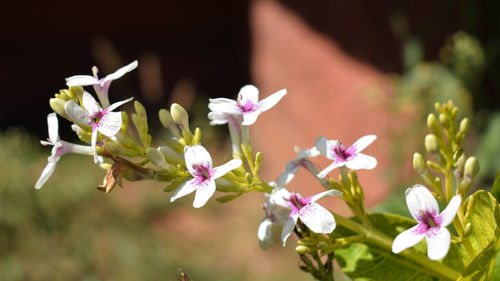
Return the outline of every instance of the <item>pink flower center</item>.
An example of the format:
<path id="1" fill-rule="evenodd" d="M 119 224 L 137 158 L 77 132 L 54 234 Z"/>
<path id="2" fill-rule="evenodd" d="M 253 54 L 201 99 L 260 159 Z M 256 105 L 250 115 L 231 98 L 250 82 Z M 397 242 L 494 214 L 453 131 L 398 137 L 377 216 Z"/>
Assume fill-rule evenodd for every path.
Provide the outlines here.
<path id="1" fill-rule="evenodd" d="M 91 116 L 91 120 L 93 124 L 99 124 L 100 120 L 106 115 L 107 111 L 105 110 L 100 110 L 96 112 Z"/>
<path id="2" fill-rule="evenodd" d="M 441 228 L 442 220 L 441 216 L 437 215 L 437 211 L 422 211 L 417 219 L 420 224 L 419 225 L 415 231 L 419 234 L 425 234 L 423 233 L 431 234 L 436 230 L 440 228 Z"/>
<path id="3" fill-rule="evenodd" d="M 352 146 L 347 149 L 341 144 L 338 145 L 334 147 L 333 148 L 333 153 L 335 156 L 337 162 L 343 162 L 350 159 L 352 157 L 356 154 L 356 152 L 355 147 Z"/>
<path id="4" fill-rule="evenodd" d="M 195 164 L 194 163 L 193 168 L 195 171 L 194 175 L 196 180 L 196 185 L 200 185 L 206 181 L 211 179 L 214 173 L 214 170 L 207 164 Z"/>
<path id="5" fill-rule="evenodd" d="M 243 105 L 239 103 L 238 104 L 239 107 L 242 113 L 248 113 L 256 111 L 259 108 L 258 105 L 254 104 L 251 100 L 247 100 L 245 104 Z"/>
<path id="6" fill-rule="evenodd" d="M 292 213 L 292 215 L 297 213 L 305 206 L 310 203 L 310 199 L 308 198 L 304 198 L 298 193 L 291 193 L 289 197 L 287 198 L 283 198 L 286 200 L 285 201 L 289 202 L 289 206 L 292 210 L 291 215 Z"/>

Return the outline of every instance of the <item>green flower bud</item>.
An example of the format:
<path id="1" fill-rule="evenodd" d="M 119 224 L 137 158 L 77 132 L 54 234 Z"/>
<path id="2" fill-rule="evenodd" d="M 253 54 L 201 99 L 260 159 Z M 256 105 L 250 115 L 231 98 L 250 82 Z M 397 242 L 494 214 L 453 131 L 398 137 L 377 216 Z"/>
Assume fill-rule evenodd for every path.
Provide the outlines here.
<path id="1" fill-rule="evenodd" d="M 459 130 L 455 137 L 457 144 L 460 145 L 463 141 L 468 136 L 470 125 L 468 118 L 464 118 L 460 123 L 459 128 Z"/>
<path id="2" fill-rule="evenodd" d="M 470 178 L 471 179 L 472 179 L 478 174 L 480 167 L 479 163 L 476 157 L 474 156 L 472 156 L 468 158 L 465 163 L 464 174 L 465 176 Z"/>
<path id="3" fill-rule="evenodd" d="M 193 144 L 199 144 L 201 140 L 201 130 L 198 126 L 195 130 L 193 140 Z"/>
<path id="4" fill-rule="evenodd" d="M 439 142 L 437 137 L 433 134 L 429 134 L 425 137 L 425 141 L 424 143 L 426 151 L 430 153 L 439 153 Z"/>
<path id="5" fill-rule="evenodd" d="M 420 174 L 425 172 L 425 161 L 423 157 L 420 153 L 414 153 L 413 158 L 413 166 L 416 171 Z"/>
<path id="6" fill-rule="evenodd" d="M 82 86 L 70 86 L 68 90 L 69 97 L 74 100 L 75 100 L 75 97 L 78 97 L 78 100 L 81 100 L 83 96 L 84 90 Z"/>
<path id="7" fill-rule="evenodd" d="M 302 245 L 298 245 L 295 249 L 297 253 L 302 254 L 306 254 L 310 252 L 310 248 L 306 246 Z"/>
<path id="8" fill-rule="evenodd" d="M 449 128 L 450 124 L 449 119 L 447 115 L 443 113 L 439 114 L 439 121 L 442 125 L 445 128 Z"/>
<path id="9" fill-rule="evenodd" d="M 66 102 L 66 100 L 59 98 L 50 98 L 49 101 L 50 106 L 54 112 L 55 112 L 61 116 L 67 118 L 66 114 L 65 113 L 65 108 L 64 106 Z"/>
<path id="10" fill-rule="evenodd" d="M 182 154 L 182 156 L 173 149 L 172 147 L 168 146 L 160 146 L 159 148 L 158 146 L 158 151 L 161 152 L 166 160 L 167 161 L 171 163 L 182 164 L 184 164 L 184 158 Z"/>
<path id="11" fill-rule="evenodd" d="M 257 152 L 256 154 L 255 163 L 255 168 L 258 170 L 260 167 L 262 163 L 263 159 L 262 153 L 261 152 Z"/>
<path id="12" fill-rule="evenodd" d="M 189 119 L 188 114 L 183 107 L 176 103 L 175 103 L 171 105 L 171 110 L 170 108 L 171 115 L 175 123 L 179 124 L 182 128 L 184 130 L 189 130 Z"/>
<path id="13" fill-rule="evenodd" d="M 464 228 L 463 237 L 467 237 L 471 232 L 472 228 L 472 224 L 470 222 L 466 224 Z"/>
<path id="14" fill-rule="evenodd" d="M 251 184 L 253 180 L 252 176 L 251 174 L 247 172 L 245 175 L 246 180 L 248 184 Z"/>
<path id="15" fill-rule="evenodd" d="M 159 112 L 159 118 L 162 125 L 166 128 L 170 127 L 169 126 L 169 123 L 174 122 L 171 115 L 169 111 L 165 109 L 161 109 Z"/>
<path id="16" fill-rule="evenodd" d="M 162 153 L 158 150 L 150 147 L 150 148 L 147 149 L 146 154 L 147 157 L 150 162 L 155 165 L 166 170 L 170 170 L 170 166 L 165 159 Z"/>
<path id="17" fill-rule="evenodd" d="M 325 251 L 330 249 L 330 244 L 324 241 L 320 241 L 317 245 L 320 250 Z"/>
<path id="18" fill-rule="evenodd" d="M 439 124 L 435 115 L 431 113 L 431 114 L 428 115 L 427 120 L 427 126 L 431 131 L 431 132 L 437 136 L 441 137 L 442 136 L 442 132 Z"/>

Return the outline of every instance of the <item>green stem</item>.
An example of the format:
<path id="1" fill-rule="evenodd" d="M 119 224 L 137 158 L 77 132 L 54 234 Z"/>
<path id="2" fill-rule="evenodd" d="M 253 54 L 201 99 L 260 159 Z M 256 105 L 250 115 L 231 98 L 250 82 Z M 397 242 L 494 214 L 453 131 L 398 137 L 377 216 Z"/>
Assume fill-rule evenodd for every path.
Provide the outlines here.
<path id="1" fill-rule="evenodd" d="M 460 273 L 451 268 L 440 263 L 429 259 L 424 255 L 410 248 L 402 251 L 399 255 L 420 265 L 422 267 L 416 267 L 417 270 L 424 272 L 445 280 L 456 280 L 460 275 Z M 380 232 L 373 229 L 374 228 L 369 229 L 362 225 L 340 215 L 334 213 L 337 223 L 357 233 L 365 235 L 366 242 L 372 243 L 384 248 L 389 252 L 391 252 L 393 239 Z"/>

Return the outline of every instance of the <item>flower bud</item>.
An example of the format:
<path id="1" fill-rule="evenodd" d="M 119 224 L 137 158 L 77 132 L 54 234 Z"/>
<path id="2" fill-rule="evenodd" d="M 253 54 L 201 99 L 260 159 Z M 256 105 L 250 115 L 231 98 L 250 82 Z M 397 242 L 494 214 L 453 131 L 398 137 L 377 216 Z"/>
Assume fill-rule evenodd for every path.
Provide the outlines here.
<path id="1" fill-rule="evenodd" d="M 319 241 L 317 245 L 320 250 L 325 251 L 330 249 L 330 244 L 324 241 Z"/>
<path id="2" fill-rule="evenodd" d="M 295 249 L 298 254 L 306 254 L 310 252 L 310 248 L 306 246 L 302 245 L 298 245 Z"/>
<path id="3" fill-rule="evenodd" d="M 159 112 L 159 119 L 162 125 L 166 128 L 170 127 L 169 126 L 169 123 L 174 121 L 173 120 L 172 117 L 169 111 L 165 109 L 161 109 Z"/>
<path id="4" fill-rule="evenodd" d="M 68 88 L 69 92 L 68 90 L 69 97 L 72 99 L 75 99 L 75 97 L 78 97 L 79 100 L 81 100 L 83 96 L 84 90 L 82 86 L 72 86 Z"/>
<path id="5" fill-rule="evenodd" d="M 443 113 L 442 113 L 440 114 L 439 115 L 439 121 L 444 128 L 449 128 L 450 124 L 450 121 L 447 115 Z"/>
<path id="6" fill-rule="evenodd" d="M 465 163 L 464 174 L 465 177 L 470 177 L 468 178 L 472 179 L 476 176 L 479 171 L 480 167 L 479 163 L 476 157 L 474 156 L 472 156 L 468 158 Z"/>
<path id="7" fill-rule="evenodd" d="M 106 141 L 105 144 L 106 148 L 114 154 L 121 154 L 123 153 L 123 149 L 120 145 L 113 141 Z"/>
<path id="8" fill-rule="evenodd" d="M 413 166 L 416 171 L 420 174 L 425 172 L 425 162 L 423 156 L 419 153 L 414 153 L 413 158 Z"/>
<path id="9" fill-rule="evenodd" d="M 195 130 L 193 140 L 193 144 L 199 144 L 201 140 L 201 130 L 198 126 Z"/>
<path id="10" fill-rule="evenodd" d="M 463 141 L 468 136 L 470 125 L 468 118 L 464 118 L 460 123 L 459 128 L 459 130 L 455 137 L 457 144 L 459 144 L 460 145 Z"/>
<path id="11" fill-rule="evenodd" d="M 442 136 L 441 128 L 440 127 L 438 123 L 437 119 L 435 115 L 431 113 L 431 114 L 428 115 L 427 120 L 427 126 L 431 131 L 431 132 L 437 136 Z"/>
<path id="12" fill-rule="evenodd" d="M 466 224 L 464 228 L 463 237 L 466 237 L 471 233 L 472 225 L 470 222 Z"/>
<path id="13" fill-rule="evenodd" d="M 425 141 L 424 143 L 426 151 L 430 153 L 439 153 L 439 142 L 437 137 L 433 134 L 429 134 L 425 137 Z"/>
<path id="14" fill-rule="evenodd" d="M 263 159 L 262 153 L 261 152 L 257 152 L 256 154 L 255 163 L 255 168 L 258 169 L 259 169 L 262 163 Z"/>
<path id="15" fill-rule="evenodd" d="M 170 110 L 173 121 L 178 124 L 182 127 L 183 130 L 189 130 L 189 119 L 188 114 L 183 107 L 176 103 L 175 103 L 171 105 L 171 109 Z"/>
<path id="16" fill-rule="evenodd" d="M 174 149 L 169 146 L 160 146 L 159 148 L 158 146 L 158 151 L 161 152 L 166 160 L 167 161 L 171 163 L 182 164 L 184 164 L 184 157 L 180 155 Z"/>
<path id="17" fill-rule="evenodd" d="M 150 148 L 147 149 L 146 154 L 147 157 L 150 162 L 155 165 L 166 170 L 167 170 L 171 167 L 170 166 L 165 159 L 162 153 L 158 150 L 150 147 Z"/>
<path id="18" fill-rule="evenodd" d="M 50 106 L 54 112 L 55 112 L 61 116 L 66 117 L 65 108 L 64 106 L 66 102 L 66 100 L 59 98 L 50 98 L 49 101 Z"/>

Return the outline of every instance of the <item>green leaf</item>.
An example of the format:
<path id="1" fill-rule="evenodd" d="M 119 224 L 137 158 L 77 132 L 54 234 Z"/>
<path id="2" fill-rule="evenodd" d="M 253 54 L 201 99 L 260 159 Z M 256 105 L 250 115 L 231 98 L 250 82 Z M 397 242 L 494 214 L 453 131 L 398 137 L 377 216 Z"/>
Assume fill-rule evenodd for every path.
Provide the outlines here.
<path id="1" fill-rule="evenodd" d="M 237 194 L 235 194 L 223 196 L 216 198 L 216 201 L 220 203 L 225 203 L 233 200 L 241 196 L 243 194 L 239 193 Z"/>
<path id="2" fill-rule="evenodd" d="M 497 252 L 496 257 L 496 258 L 492 273 L 491 278 L 492 281 L 500 281 L 500 252 Z"/>
<path id="3" fill-rule="evenodd" d="M 438 280 L 438 278 L 423 272 L 430 272 L 425 268 L 409 260 L 398 254 L 394 254 L 389 250 L 370 243 L 354 243 L 346 247 L 335 251 L 335 255 L 340 266 L 345 274 L 354 280 L 419 280 Z M 369 214 L 368 216 L 371 222 L 374 227 L 380 226 L 379 231 L 390 237 L 395 237 L 401 232 L 415 225 L 416 222 L 407 218 L 390 214 Z M 447 256 L 443 261 L 448 266 L 460 272 L 464 269 L 464 260 L 466 260 L 466 254 L 457 244 L 452 244 L 449 252 Z M 332 234 L 335 237 L 346 237 L 355 233 L 339 225 Z M 414 249 L 419 252 L 426 254 L 426 245 L 422 242 L 415 246 Z"/>
<path id="4" fill-rule="evenodd" d="M 500 168 L 497 173 L 497 175 L 492 187 L 491 191 L 492 195 L 496 198 L 497 202 L 500 201 Z"/>
<path id="5" fill-rule="evenodd" d="M 493 270 L 495 263 L 495 259 L 497 255 L 500 240 L 495 241 L 497 242 L 493 242 L 476 257 L 467 267 L 462 273 L 457 281 L 476 281 L 491 280 L 489 277 Z"/>
<path id="6" fill-rule="evenodd" d="M 131 114 L 132 120 L 136 128 L 138 136 L 141 141 L 141 142 L 145 148 L 151 147 L 150 146 L 152 137 L 148 134 L 148 132 L 147 115 L 144 107 L 140 102 L 136 101 L 134 102 L 134 106 L 136 113 Z"/>

